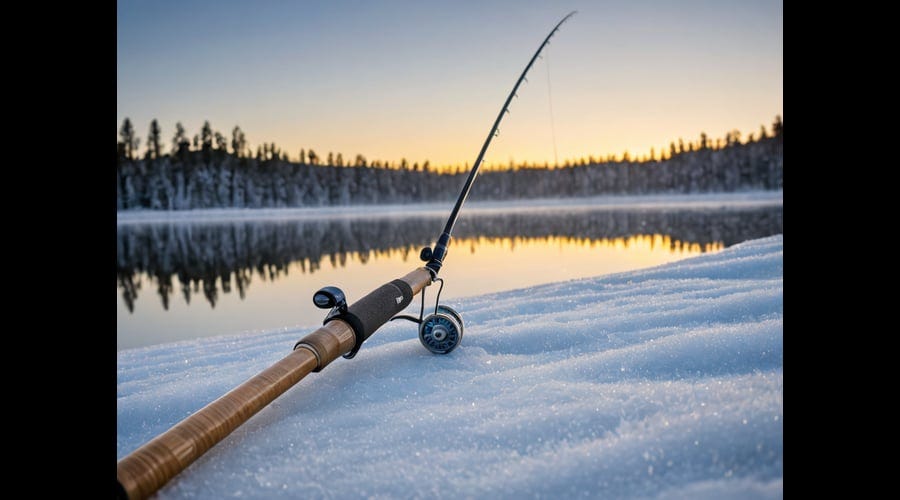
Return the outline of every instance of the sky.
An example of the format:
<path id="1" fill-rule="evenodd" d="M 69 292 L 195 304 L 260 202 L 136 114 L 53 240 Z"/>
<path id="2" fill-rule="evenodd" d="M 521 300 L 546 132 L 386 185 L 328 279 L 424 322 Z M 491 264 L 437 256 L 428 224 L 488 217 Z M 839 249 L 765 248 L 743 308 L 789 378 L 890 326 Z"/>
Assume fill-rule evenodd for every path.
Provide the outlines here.
<path id="1" fill-rule="evenodd" d="M 157 118 L 168 148 L 178 121 L 194 136 L 206 121 L 228 138 L 236 125 L 242 128 L 251 147 L 272 141 L 296 160 L 301 149 L 314 149 L 319 156 L 341 152 L 346 161 L 360 153 L 370 160 L 429 162 L 433 165 L 472 165 L 505 99 L 536 49 L 557 22 L 574 9 L 579 13 L 562 26 L 529 73 L 484 160 L 489 164 L 541 163 L 628 152 L 634 157 L 667 147 L 670 141 L 697 139 L 702 131 L 717 138 L 732 130 L 756 134 L 783 112 L 783 0 L 732 0 L 494 1 L 333 1 L 121 0 L 117 1 L 117 133 L 125 117 L 131 120 L 144 148 L 150 121 Z"/>

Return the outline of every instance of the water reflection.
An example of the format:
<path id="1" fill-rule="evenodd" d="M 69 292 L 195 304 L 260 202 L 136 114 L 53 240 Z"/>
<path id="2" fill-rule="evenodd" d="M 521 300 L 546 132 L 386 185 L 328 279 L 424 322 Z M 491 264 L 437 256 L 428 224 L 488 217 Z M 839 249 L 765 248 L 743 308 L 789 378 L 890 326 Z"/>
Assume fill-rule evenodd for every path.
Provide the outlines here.
<path id="1" fill-rule="evenodd" d="M 406 218 L 297 220 L 289 221 L 239 221 L 223 223 L 182 223 L 122 225 L 117 228 L 117 286 L 129 311 L 133 312 L 135 302 L 146 280 L 155 288 L 164 308 L 168 309 L 172 295 L 179 291 L 187 303 L 200 292 L 214 308 L 220 292 L 231 293 L 234 288 L 243 300 L 254 276 L 264 281 L 286 276 L 292 263 L 298 263 L 302 273 L 315 273 L 325 261 L 342 268 L 350 259 L 363 263 L 383 257 L 418 263 L 418 252 L 420 247 L 431 244 L 445 217 Z M 608 210 L 546 213 L 464 214 L 456 226 L 452 251 L 477 252 L 480 241 L 501 242 L 514 252 L 517 246 L 535 241 L 565 244 L 625 246 L 639 244 L 667 247 L 674 250 L 711 251 L 746 240 L 783 232 L 783 208 L 779 206 L 751 209 L 636 211 Z"/>
<path id="2" fill-rule="evenodd" d="M 699 243 L 679 241 L 666 235 L 654 234 L 652 235 L 639 235 L 624 237 L 595 239 L 576 237 L 559 237 L 553 236 L 541 238 L 513 237 L 482 237 L 454 240 L 453 244 L 455 249 L 464 248 L 474 255 L 479 246 L 488 245 L 496 246 L 503 250 L 514 251 L 523 245 L 538 243 L 546 247 L 560 246 L 573 247 L 626 249 L 641 247 L 654 251 L 658 249 L 664 249 L 673 253 L 686 255 L 718 251 L 724 248 L 724 244 L 720 242 Z"/>

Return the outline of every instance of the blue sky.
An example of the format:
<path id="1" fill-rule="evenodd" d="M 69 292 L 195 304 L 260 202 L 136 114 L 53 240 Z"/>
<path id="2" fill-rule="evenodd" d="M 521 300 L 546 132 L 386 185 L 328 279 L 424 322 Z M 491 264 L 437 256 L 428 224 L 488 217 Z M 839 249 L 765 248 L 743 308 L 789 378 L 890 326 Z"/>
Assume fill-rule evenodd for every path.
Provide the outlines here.
<path id="1" fill-rule="evenodd" d="M 489 163 L 554 161 L 554 145 L 559 159 L 630 151 L 632 155 L 658 150 L 679 137 L 696 140 L 701 131 L 718 138 L 733 129 L 757 133 L 761 124 L 769 126 L 777 113 L 783 115 L 783 1 L 461 1 L 457 2 L 407 1 L 168 1 L 126 0 L 117 2 L 117 129 L 128 116 L 145 142 L 150 119 L 158 118 L 168 143 L 179 120 L 193 136 L 205 120 L 228 137 L 233 126 L 240 125 L 252 146 L 273 141 L 296 158 L 301 148 L 339 152 L 348 158 L 360 153 L 371 159 L 429 161 L 436 165 L 472 163 L 511 86 L 547 33 L 570 10 L 580 11 L 557 34 L 523 86 L 486 158 Z"/>

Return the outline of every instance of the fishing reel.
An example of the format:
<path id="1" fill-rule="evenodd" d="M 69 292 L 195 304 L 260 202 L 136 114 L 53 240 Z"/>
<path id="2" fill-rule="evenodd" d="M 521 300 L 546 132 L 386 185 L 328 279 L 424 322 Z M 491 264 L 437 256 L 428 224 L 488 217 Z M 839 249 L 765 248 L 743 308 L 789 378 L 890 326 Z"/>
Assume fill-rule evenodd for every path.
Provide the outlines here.
<path id="1" fill-rule="evenodd" d="M 419 328 L 419 338 L 421 343 L 430 351 L 435 354 L 447 354 L 457 347 L 463 336 L 463 321 L 458 312 L 446 305 L 438 305 L 435 312 L 428 314 L 421 322 Z"/>
<path id="2" fill-rule="evenodd" d="M 433 282 L 440 282 L 440 286 L 436 297 L 434 310 L 425 316 L 425 288 L 421 293 L 422 297 L 419 317 L 408 315 L 399 315 L 392 317 L 389 321 L 400 319 L 411 321 L 419 325 L 419 340 L 426 349 L 435 354 L 448 354 L 456 348 L 462 339 L 464 327 L 462 318 L 458 312 L 450 307 L 439 303 L 440 294 L 444 284 L 442 278 L 435 278 Z"/>
<path id="3" fill-rule="evenodd" d="M 425 315 L 425 289 L 421 291 L 422 298 L 420 312 L 418 317 L 409 315 L 398 315 L 391 317 L 388 321 L 403 319 L 419 324 L 419 338 L 421 343 L 431 352 L 435 354 L 448 354 L 458 346 L 463 336 L 463 321 L 459 313 L 451 307 L 439 303 L 440 294 L 443 287 L 443 279 L 434 277 L 433 282 L 440 282 L 433 312 Z M 316 306 L 323 309 L 330 309 L 323 323 L 327 323 L 333 319 L 343 319 L 353 326 L 354 330 L 362 327 L 359 323 L 358 317 L 349 310 L 343 291 L 336 287 L 330 286 L 321 289 L 314 294 L 313 301 Z M 353 350 L 343 357 L 352 359 L 362 341 L 358 341 Z"/>

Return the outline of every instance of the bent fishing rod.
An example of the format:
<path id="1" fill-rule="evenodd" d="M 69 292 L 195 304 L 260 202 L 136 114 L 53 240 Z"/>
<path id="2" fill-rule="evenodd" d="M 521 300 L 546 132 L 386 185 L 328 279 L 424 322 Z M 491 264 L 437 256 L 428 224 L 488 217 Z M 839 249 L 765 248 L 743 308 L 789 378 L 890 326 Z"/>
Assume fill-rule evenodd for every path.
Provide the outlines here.
<path id="1" fill-rule="evenodd" d="M 457 347 L 463 336 L 462 317 L 450 307 L 439 303 L 443 280 L 437 276 L 448 253 L 453 228 L 462 207 L 467 198 L 487 150 L 520 85 L 542 51 L 564 22 L 574 15 L 574 11 L 563 18 L 545 38 L 512 88 L 483 145 L 446 223 L 433 248 L 424 247 L 419 255 L 425 265 L 376 289 L 348 307 L 344 292 L 335 287 L 324 287 L 314 294 L 313 303 L 320 308 L 329 310 L 322 327 L 298 341 L 290 354 L 157 436 L 117 462 L 117 497 L 133 500 L 148 497 L 250 418 L 310 373 L 320 371 L 339 357 L 350 359 L 355 356 L 364 342 L 382 325 L 393 319 L 405 319 L 419 324 L 419 339 L 428 350 L 436 354 L 447 354 Z M 440 282 L 433 312 L 425 316 L 425 288 L 435 282 Z M 421 291 L 422 297 L 419 316 L 399 315 Z"/>

